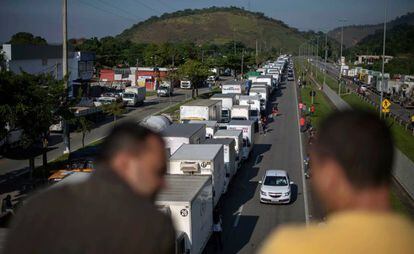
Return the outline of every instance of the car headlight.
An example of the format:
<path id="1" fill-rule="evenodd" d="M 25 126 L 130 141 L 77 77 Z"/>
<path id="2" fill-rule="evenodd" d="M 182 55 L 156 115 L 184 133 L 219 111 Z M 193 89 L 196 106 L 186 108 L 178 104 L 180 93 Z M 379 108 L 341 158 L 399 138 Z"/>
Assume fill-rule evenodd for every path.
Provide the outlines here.
<path id="1" fill-rule="evenodd" d="M 261 195 L 266 196 L 267 194 L 267 193 L 261 190 L 261 192 L 260 190 Z"/>
<path id="2" fill-rule="evenodd" d="M 284 192 L 284 196 L 289 196 L 290 195 L 290 191 L 289 191 L 285 193 Z"/>

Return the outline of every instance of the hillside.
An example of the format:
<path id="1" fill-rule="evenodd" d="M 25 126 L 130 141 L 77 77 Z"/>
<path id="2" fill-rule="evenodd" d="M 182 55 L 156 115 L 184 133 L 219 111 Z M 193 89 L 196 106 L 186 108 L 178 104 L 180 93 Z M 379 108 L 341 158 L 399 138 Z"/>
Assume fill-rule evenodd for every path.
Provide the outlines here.
<path id="1" fill-rule="evenodd" d="M 291 51 L 297 50 L 298 47 L 304 39 L 299 31 L 286 25 L 282 22 L 265 16 L 261 13 L 250 12 L 236 7 L 213 7 L 205 9 L 177 11 L 179 12 L 165 14 L 159 17 L 153 17 L 143 22 L 139 23 L 124 31 L 117 37 L 121 39 L 128 39 L 134 42 L 145 43 L 182 42 L 189 41 L 197 44 L 212 43 L 221 44 L 232 41 L 239 41 L 254 49 L 257 38 L 260 49 L 264 50 L 274 48 Z"/>
<path id="2" fill-rule="evenodd" d="M 378 29 L 379 30 L 383 29 L 383 24 L 378 24 L 374 25 L 362 25 L 344 26 L 344 35 L 343 39 L 345 47 L 350 47 L 355 45 L 359 42 L 364 38 L 375 33 Z M 414 13 L 408 13 L 387 23 L 388 30 L 398 25 L 405 24 L 414 25 Z M 329 36 L 340 42 L 341 34 L 341 29 L 340 27 L 328 32 Z"/>

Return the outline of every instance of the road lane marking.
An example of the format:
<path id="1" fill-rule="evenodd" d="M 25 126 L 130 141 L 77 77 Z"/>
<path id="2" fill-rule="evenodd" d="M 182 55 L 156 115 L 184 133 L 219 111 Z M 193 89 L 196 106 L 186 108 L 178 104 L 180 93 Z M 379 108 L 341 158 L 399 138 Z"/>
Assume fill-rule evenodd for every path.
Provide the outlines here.
<path id="1" fill-rule="evenodd" d="M 235 214 L 236 214 L 236 218 L 233 225 L 234 228 L 237 227 L 240 219 L 241 214 L 243 209 L 243 205 L 239 207 L 239 208 Z"/>
<path id="2" fill-rule="evenodd" d="M 306 225 L 309 225 L 309 214 L 308 201 L 306 183 L 304 172 L 304 168 L 303 149 L 302 136 L 299 125 L 299 117 L 298 100 L 296 82 L 296 74 L 294 71 L 294 89 L 296 105 L 295 106 L 297 114 L 297 118 L 296 125 L 298 129 L 299 140 L 300 144 L 300 155 L 301 159 L 300 163 L 301 165 L 302 185 L 303 190 L 302 191 L 304 197 L 304 201 L 305 217 Z"/>

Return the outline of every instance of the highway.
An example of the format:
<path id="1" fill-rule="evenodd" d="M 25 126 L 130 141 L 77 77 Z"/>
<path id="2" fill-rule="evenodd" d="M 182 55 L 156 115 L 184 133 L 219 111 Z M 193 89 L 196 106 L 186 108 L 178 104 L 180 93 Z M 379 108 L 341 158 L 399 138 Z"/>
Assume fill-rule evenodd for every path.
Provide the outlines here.
<path id="1" fill-rule="evenodd" d="M 273 98 L 273 103 L 277 103 L 280 114 L 274 121 L 269 120 L 269 132 L 265 135 L 256 133 L 256 141 L 251 157 L 243 166 L 233 180 L 227 193 L 221 199 L 223 222 L 223 242 L 224 246 L 223 253 L 256 253 L 263 242 L 277 226 L 288 223 L 306 223 L 306 218 L 308 211 L 308 192 L 306 186 L 304 191 L 304 179 L 302 171 L 301 141 L 299 135 L 297 112 L 297 106 L 295 86 L 293 82 L 287 82 Z M 292 190 L 292 203 L 288 205 L 276 205 L 260 204 L 259 199 L 259 189 L 258 182 L 262 177 L 267 169 L 282 169 L 287 171 L 294 184 Z M 215 245 L 211 239 L 204 252 L 209 253 L 214 253 Z"/>
<path id="2" fill-rule="evenodd" d="M 392 103 L 390 107 L 391 112 L 396 115 L 400 117 L 403 121 L 410 122 L 410 118 L 414 113 L 414 109 L 408 109 L 404 108 L 398 104 L 394 103 Z M 378 104 L 379 100 L 380 102 L 380 97 L 379 92 L 372 90 L 375 89 L 371 87 L 367 96 L 369 100 Z M 337 78 L 339 75 L 339 69 L 338 69 L 331 63 L 327 63 L 327 73 L 332 77 Z M 319 60 L 313 59 L 313 64 L 315 65 L 322 71 L 324 67 L 324 62 Z M 359 87 L 357 85 L 352 83 L 351 87 L 350 88 L 355 90 Z"/>
<path id="3" fill-rule="evenodd" d="M 144 106 L 133 108 L 129 108 L 127 113 L 123 115 L 119 121 L 123 121 L 127 120 L 134 121 L 139 121 L 145 117 L 156 113 L 165 109 L 170 106 L 178 103 L 190 98 L 191 96 L 191 90 L 176 89 L 174 97 L 160 97 L 162 98 L 152 97 L 145 101 Z M 0 159 L 0 181 L 5 178 L 9 178 L 4 175 L 8 173 L 17 174 L 24 171 L 28 166 L 28 159 L 21 160 L 9 159 L 4 157 Z M 92 143 L 106 136 L 113 127 L 113 122 L 111 121 L 102 124 L 93 129 L 91 132 L 86 135 L 85 141 L 85 145 Z M 61 135 L 59 134 L 54 134 L 49 143 L 48 161 L 50 161 L 57 158 L 63 154 L 64 148 Z M 74 151 L 82 147 L 82 137 L 81 133 L 71 132 L 71 151 Z M 42 162 L 42 156 L 40 155 L 35 158 L 35 165 L 40 166 Z M 198 89 L 200 94 L 208 92 L 208 88 Z"/>

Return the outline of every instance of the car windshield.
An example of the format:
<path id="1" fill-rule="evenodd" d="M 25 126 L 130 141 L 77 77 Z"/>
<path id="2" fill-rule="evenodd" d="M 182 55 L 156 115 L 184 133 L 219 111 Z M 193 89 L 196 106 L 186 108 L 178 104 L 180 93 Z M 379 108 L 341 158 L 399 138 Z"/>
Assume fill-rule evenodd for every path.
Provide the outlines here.
<path id="1" fill-rule="evenodd" d="M 273 186 L 287 186 L 288 184 L 287 178 L 282 176 L 268 176 L 265 178 L 264 185 Z"/>

